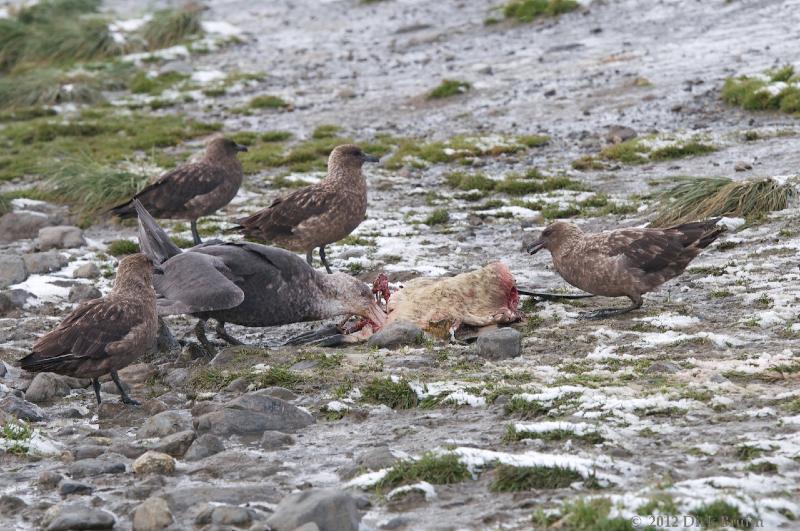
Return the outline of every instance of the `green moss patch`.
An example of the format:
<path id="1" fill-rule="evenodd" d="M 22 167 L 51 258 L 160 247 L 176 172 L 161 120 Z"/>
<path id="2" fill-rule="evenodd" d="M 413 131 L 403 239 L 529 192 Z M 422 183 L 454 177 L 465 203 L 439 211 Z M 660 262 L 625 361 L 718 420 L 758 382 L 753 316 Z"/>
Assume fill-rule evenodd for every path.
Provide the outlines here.
<path id="1" fill-rule="evenodd" d="M 606 440 L 596 431 L 590 431 L 583 433 L 579 433 L 575 431 L 566 429 L 557 429 L 545 431 L 533 431 L 517 430 L 513 424 L 508 426 L 506 434 L 504 438 L 507 441 L 518 441 L 528 439 L 536 439 L 548 441 L 555 441 L 570 440 L 583 441 L 592 444 L 600 444 Z"/>
<path id="2" fill-rule="evenodd" d="M 256 109 L 277 109 L 288 108 L 290 104 L 278 96 L 270 95 L 259 95 L 250 100 L 249 107 Z"/>
<path id="3" fill-rule="evenodd" d="M 115 240 L 110 242 L 106 250 L 109 255 L 117 257 L 138 253 L 140 251 L 138 243 L 128 240 Z"/>
<path id="4" fill-rule="evenodd" d="M 576 0 L 514 0 L 507 3 L 503 8 L 503 13 L 506 18 L 515 20 L 524 23 L 528 23 L 543 17 L 552 17 L 575 10 L 580 6 Z"/>
<path id="5" fill-rule="evenodd" d="M 539 136 L 533 137 L 529 136 L 513 137 L 498 135 L 489 135 L 481 137 L 457 136 L 445 141 L 438 141 L 426 142 L 413 139 L 403 139 L 393 141 L 398 146 L 394 153 L 383 164 L 389 169 L 398 169 L 404 166 L 409 166 L 415 168 L 423 168 L 430 164 L 454 162 L 465 165 L 469 165 L 477 158 L 507 155 L 525 152 L 532 147 L 543 145 L 548 141 L 547 137 Z"/>
<path id="6" fill-rule="evenodd" d="M 751 76 L 740 76 L 727 79 L 722 89 L 721 97 L 726 103 L 740 107 L 747 110 L 778 110 L 791 114 L 800 113 L 800 75 L 795 73 L 795 69 L 791 64 L 778 69 L 766 71 L 762 74 Z"/>
<path id="7" fill-rule="evenodd" d="M 468 82 L 457 80 L 445 79 L 427 95 L 428 99 L 437 99 L 448 98 L 456 95 L 463 94 L 470 90 L 471 86 Z"/>
<path id="8" fill-rule="evenodd" d="M 494 180 L 481 173 L 453 172 L 449 173 L 445 176 L 445 182 L 450 186 L 465 191 L 478 190 L 484 192 L 492 191 L 515 196 L 542 193 L 560 190 L 570 190 L 583 191 L 587 190 L 586 185 L 565 176 L 544 176 L 535 168 L 522 175 L 514 173 L 506 175 L 502 180 Z"/>
<path id="9" fill-rule="evenodd" d="M 450 219 L 449 212 L 445 209 L 440 208 L 435 210 L 425 219 L 424 223 L 430 226 L 447 224 Z"/>
<path id="10" fill-rule="evenodd" d="M 592 499 L 579 499 L 575 501 L 564 503 L 558 514 L 550 516 L 540 513 L 537 523 L 544 529 L 569 529 L 573 531 L 636 531 L 630 518 L 616 517 L 611 519 L 610 515 L 612 504 L 607 498 L 594 498 Z"/>
<path id="11" fill-rule="evenodd" d="M 742 515 L 738 508 L 724 501 L 719 500 L 710 504 L 706 504 L 694 510 L 689 513 L 702 522 L 703 527 L 731 527 L 739 529 L 751 529 L 754 524 L 753 520 Z"/>

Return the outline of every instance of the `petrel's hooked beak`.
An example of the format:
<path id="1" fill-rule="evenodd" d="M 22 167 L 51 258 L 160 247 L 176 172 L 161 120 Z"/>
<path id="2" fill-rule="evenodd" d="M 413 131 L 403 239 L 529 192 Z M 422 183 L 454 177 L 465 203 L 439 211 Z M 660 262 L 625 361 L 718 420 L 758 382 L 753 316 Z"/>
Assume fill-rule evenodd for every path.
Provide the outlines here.
<path id="1" fill-rule="evenodd" d="M 529 246 L 526 251 L 531 255 L 535 254 L 536 253 L 544 247 L 545 243 L 545 241 L 541 238 L 540 238 Z"/>
<path id="2" fill-rule="evenodd" d="M 239 144 L 236 144 L 235 148 L 237 152 L 247 152 L 248 150 L 247 146 Z"/>
<path id="3" fill-rule="evenodd" d="M 362 161 L 365 162 L 378 163 L 380 160 L 380 158 L 376 156 L 366 154 L 362 154 Z"/>

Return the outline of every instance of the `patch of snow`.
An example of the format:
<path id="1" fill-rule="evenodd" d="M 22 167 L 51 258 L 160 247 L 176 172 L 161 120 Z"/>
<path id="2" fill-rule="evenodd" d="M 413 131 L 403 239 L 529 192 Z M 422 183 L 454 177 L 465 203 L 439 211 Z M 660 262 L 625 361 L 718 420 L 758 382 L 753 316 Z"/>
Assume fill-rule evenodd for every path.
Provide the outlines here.
<path id="1" fill-rule="evenodd" d="M 394 489 L 387 494 L 387 499 L 392 499 L 398 495 L 404 493 L 416 490 L 424 493 L 426 501 L 431 501 L 437 498 L 436 492 L 433 486 L 429 483 L 421 480 L 420 482 L 408 485 L 401 486 Z"/>
<path id="2" fill-rule="evenodd" d="M 659 315 L 650 317 L 636 318 L 634 320 L 648 323 L 660 328 L 672 329 L 677 328 L 688 328 L 699 324 L 701 320 L 695 317 L 682 315 L 671 313 L 666 313 Z"/>
<path id="3" fill-rule="evenodd" d="M 219 35 L 227 38 L 241 36 L 243 33 L 241 29 L 225 21 L 202 21 L 201 25 L 204 32 L 211 34 Z"/>
<path id="4" fill-rule="evenodd" d="M 205 84 L 225 78 L 226 74 L 218 70 L 196 70 L 191 75 L 191 80 L 201 84 Z"/>

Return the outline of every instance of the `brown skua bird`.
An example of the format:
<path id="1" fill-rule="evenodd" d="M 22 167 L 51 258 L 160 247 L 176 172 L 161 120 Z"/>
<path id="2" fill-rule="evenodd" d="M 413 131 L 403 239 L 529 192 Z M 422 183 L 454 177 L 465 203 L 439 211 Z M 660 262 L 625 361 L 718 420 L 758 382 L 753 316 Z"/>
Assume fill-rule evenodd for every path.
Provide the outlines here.
<path id="1" fill-rule="evenodd" d="M 527 249 L 531 255 L 542 249 L 550 251 L 555 268 L 566 282 L 591 294 L 612 297 L 627 296 L 632 302 L 632 306 L 620 309 L 611 308 L 603 309 L 583 316 L 589 318 L 601 318 L 625 313 L 640 308 L 643 303 L 642 295 L 654 290 L 664 283 L 680 275 L 697 255 L 717 238 L 725 229 L 716 225 L 720 218 L 689 223 L 663 229 L 641 228 L 621 229 L 602 233 L 588 234 L 575 225 L 567 222 L 556 222 L 545 228 L 539 239 Z"/>
<path id="2" fill-rule="evenodd" d="M 51 372 L 74 377 L 91 379 L 98 404 L 101 402 L 99 377 L 109 373 L 119 390 L 123 403 L 135 405 L 139 403 L 129 397 L 121 384 L 117 371 L 132 363 L 154 345 L 158 328 L 156 308 L 156 294 L 152 286 L 153 272 L 160 272 L 144 254 L 135 254 L 123 258 L 118 266 L 115 282 L 111 292 L 104 297 L 84 302 L 77 307 L 53 330 L 35 342 L 31 354 L 20 360 L 21 368 L 31 372 Z"/>
<path id="3" fill-rule="evenodd" d="M 130 201 L 112 208 L 109 212 L 123 219 L 136 218 L 133 200 L 138 199 L 155 218 L 189 220 L 195 245 L 201 243 L 197 227 L 197 219 L 213 213 L 229 203 L 236 196 L 243 179 L 242 167 L 236 153 L 248 151 L 246 147 L 226 138 L 218 137 L 209 143 L 202 159 L 197 162 L 183 164 L 166 173 L 155 182 L 137 193 Z"/>
<path id="4" fill-rule="evenodd" d="M 325 246 L 345 238 L 365 219 L 367 205 L 367 184 L 361 169 L 364 162 L 378 162 L 379 158 L 365 154 L 357 145 L 342 145 L 335 148 L 329 156 L 327 177 L 319 183 L 300 189 L 274 201 L 271 205 L 246 218 L 237 220 L 238 226 L 229 230 L 241 233 L 254 240 L 275 245 L 296 252 L 306 252 L 306 260 L 311 266 L 313 248 L 319 248 L 320 258 L 327 272 L 332 273 L 325 255 Z"/>

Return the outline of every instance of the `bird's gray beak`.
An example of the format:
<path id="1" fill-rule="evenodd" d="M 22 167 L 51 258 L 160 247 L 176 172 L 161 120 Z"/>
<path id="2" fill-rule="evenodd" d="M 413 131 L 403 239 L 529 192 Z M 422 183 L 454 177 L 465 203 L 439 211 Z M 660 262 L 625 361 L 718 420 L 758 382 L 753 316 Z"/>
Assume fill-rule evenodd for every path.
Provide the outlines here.
<path id="1" fill-rule="evenodd" d="M 159 266 L 154 264 L 153 267 L 153 273 L 157 275 L 162 275 L 165 273 L 164 272 L 163 268 Z"/>
<path id="2" fill-rule="evenodd" d="M 242 145 L 240 144 L 236 144 L 236 148 L 235 148 L 237 152 L 247 152 L 248 150 L 247 146 Z"/>
<path id="3" fill-rule="evenodd" d="M 362 156 L 362 161 L 365 162 L 378 163 L 380 160 L 380 158 L 372 155 L 364 154 Z"/>
<path id="4" fill-rule="evenodd" d="M 527 248 L 527 252 L 531 255 L 535 254 L 536 253 L 543 248 L 544 248 L 545 242 L 545 241 L 541 238 L 532 244 Z"/>

